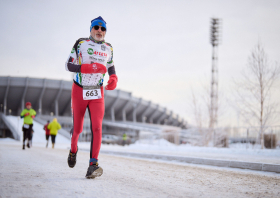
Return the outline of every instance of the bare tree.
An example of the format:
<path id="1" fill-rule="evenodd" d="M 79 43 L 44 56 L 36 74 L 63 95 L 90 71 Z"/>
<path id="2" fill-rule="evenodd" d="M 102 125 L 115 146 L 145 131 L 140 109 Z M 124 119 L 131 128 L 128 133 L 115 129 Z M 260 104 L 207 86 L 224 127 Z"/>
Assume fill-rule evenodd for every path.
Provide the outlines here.
<path id="1" fill-rule="evenodd" d="M 211 141 L 213 141 L 213 145 L 214 147 L 218 139 L 223 136 L 224 137 L 225 135 L 222 130 L 217 130 L 217 128 L 210 128 L 209 123 L 211 116 L 211 99 L 210 90 L 209 86 L 203 86 L 203 90 L 201 94 L 197 93 L 195 93 L 192 88 L 191 91 L 192 97 L 192 101 L 190 104 L 192 111 L 197 130 L 201 136 L 200 142 L 195 145 L 208 146 Z M 218 107 L 222 109 L 221 107 L 225 108 L 222 104 L 221 100 L 219 100 Z M 214 140 L 213 135 L 213 130 L 215 130 L 216 140 Z M 219 110 L 217 118 L 221 116 L 221 112 L 224 112 Z M 218 95 L 223 95 L 220 91 Z"/>
<path id="2" fill-rule="evenodd" d="M 269 120 L 273 119 L 273 115 L 277 105 L 276 103 L 271 102 L 271 89 L 280 72 L 280 68 L 277 63 L 273 64 L 269 63 L 267 56 L 262 45 L 259 42 L 254 48 L 251 53 L 248 59 L 248 63 L 246 68 L 244 72 L 242 72 L 242 80 L 234 83 L 237 87 L 235 92 L 237 97 L 236 103 L 235 103 L 239 110 L 241 115 L 245 120 L 247 124 L 253 125 L 257 124 L 260 128 L 259 136 L 262 150 L 264 146 L 264 139 L 263 139 L 265 127 L 268 123 Z"/>
<path id="3" fill-rule="evenodd" d="M 193 90 L 192 91 L 192 101 L 191 106 L 192 104 L 192 109 L 194 117 L 194 120 L 198 131 L 201 136 L 201 140 L 194 145 L 200 145 L 204 146 L 208 144 L 209 140 L 209 134 L 204 129 L 205 125 L 205 119 L 208 120 L 207 119 L 203 113 L 203 106 L 201 105 L 201 101 L 197 97 Z M 207 120 L 206 122 L 207 124 Z"/>
<path id="4" fill-rule="evenodd" d="M 199 129 L 202 129 L 203 125 L 202 126 L 202 121 L 201 108 L 199 104 L 198 105 L 198 100 L 193 91 L 192 89 L 192 98 L 193 112 L 195 119 L 196 124 Z"/>

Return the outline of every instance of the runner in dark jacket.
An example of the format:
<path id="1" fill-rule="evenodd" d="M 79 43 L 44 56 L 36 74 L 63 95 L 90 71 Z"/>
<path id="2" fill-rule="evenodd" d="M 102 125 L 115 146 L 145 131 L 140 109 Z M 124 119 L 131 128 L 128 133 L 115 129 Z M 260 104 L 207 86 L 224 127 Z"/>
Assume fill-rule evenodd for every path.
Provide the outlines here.
<path id="1" fill-rule="evenodd" d="M 22 129 L 23 133 L 23 146 L 22 148 L 24 151 L 25 147 L 25 140 L 28 139 L 27 146 L 29 148 L 30 148 L 29 141 L 31 141 L 32 130 L 33 124 L 33 119 L 34 119 L 36 115 L 36 111 L 35 110 L 31 108 L 31 104 L 30 102 L 26 102 L 26 107 L 21 113 L 21 118 L 24 118 L 24 121 Z"/>
<path id="2" fill-rule="evenodd" d="M 46 140 L 47 141 L 46 144 L 46 149 L 48 147 L 48 143 L 50 134 L 50 129 L 49 131 L 48 126 L 50 122 L 48 119 L 46 126 L 45 124 L 43 129 L 45 130 Z"/>

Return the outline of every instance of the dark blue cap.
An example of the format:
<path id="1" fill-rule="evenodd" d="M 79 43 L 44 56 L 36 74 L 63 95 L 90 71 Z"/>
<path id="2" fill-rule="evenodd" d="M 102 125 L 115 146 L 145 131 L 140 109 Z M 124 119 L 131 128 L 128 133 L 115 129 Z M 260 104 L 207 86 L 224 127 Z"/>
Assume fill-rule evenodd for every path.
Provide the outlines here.
<path id="1" fill-rule="evenodd" d="M 100 16 L 96 18 L 91 21 L 90 32 L 95 25 L 101 26 L 105 28 L 106 28 L 107 31 L 106 24 L 106 23 L 104 19 Z"/>

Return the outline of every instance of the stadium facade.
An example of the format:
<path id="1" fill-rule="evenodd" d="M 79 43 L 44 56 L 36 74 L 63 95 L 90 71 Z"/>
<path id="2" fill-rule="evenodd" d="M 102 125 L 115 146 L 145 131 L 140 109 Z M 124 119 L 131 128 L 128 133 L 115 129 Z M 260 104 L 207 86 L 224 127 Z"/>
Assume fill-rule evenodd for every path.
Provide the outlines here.
<path id="1" fill-rule="evenodd" d="M 29 101 L 37 112 L 36 120 L 42 124 L 54 117 L 58 118 L 58 119 L 65 131 L 70 131 L 72 126 L 71 107 L 71 91 L 73 82 L 69 81 L 46 79 L 3 76 L 0 79 L 0 102 L 2 115 L 19 115 L 23 108 L 25 108 L 25 102 Z M 105 114 L 103 122 L 103 133 L 114 134 L 124 133 L 125 132 L 134 137 L 138 135 L 140 131 L 158 132 L 167 131 L 176 131 L 187 127 L 187 122 L 171 111 L 166 108 L 145 99 L 134 97 L 132 93 L 116 89 L 118 90 L 109 91 L 105 90 L 104 94 L 105 100 Z M 90 122 L 88 117 L 88 113 L 86 112 L 84 124 L 84 133 L 81 138 L 87 139 L 87 135 L 89 131 Z"/>

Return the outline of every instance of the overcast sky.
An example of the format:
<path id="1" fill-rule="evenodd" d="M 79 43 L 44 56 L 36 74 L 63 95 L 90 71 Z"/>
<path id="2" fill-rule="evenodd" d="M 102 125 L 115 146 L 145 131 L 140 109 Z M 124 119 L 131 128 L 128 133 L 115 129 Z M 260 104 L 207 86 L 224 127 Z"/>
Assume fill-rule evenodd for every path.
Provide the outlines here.
<path id="1" fill-rule="evenodd" d="M 210 85 L 212 48 L 209 42 L 210 17 L 214 17 L 223 19 L 222 32 L 222 43 L 219 47 L 219 87 L 225 98 L 231 98 L 232 86 L 232 79 L 238 79 L 242 70 L 246 65 L 249 54 L 259 40 L 263 44 L 270 60 L 280 62 L 280 1 L 264 0 L 222 0 L 218 1 L 200 0 L 126 0 L 115 1 L 111 0 L 94 1 L 55 0 L 38 1 L 24 0 L 0 0 L 0 23 L 1 27 L 0 36 L 1 76 L 16 76 L 71 80 L 71 73 L 65 71 L 64 65 L 73 45 L 78 38 L 89 36 L 90 21 L 101 15 L 107 23 L 106 41 L 112 44 L 114 51 L 114 60 L 117 74 L 119 79 L 118 88 L 130 92 L 135 96 L 158 103 L 184 118 L 189 120 L 193 119 L 190 106 L 191 98 L 191 86 L 194 91 L 201 92 L 203 86 Z M 220 125 L 235 125 L 237 121 L 237 113 L 229 109 L 225 117 L 220 121 Z M 279 101 L 279 95 L 275 94 L 274 99 Z M 280 90 L 274 87 L 275 93 Z"/>

